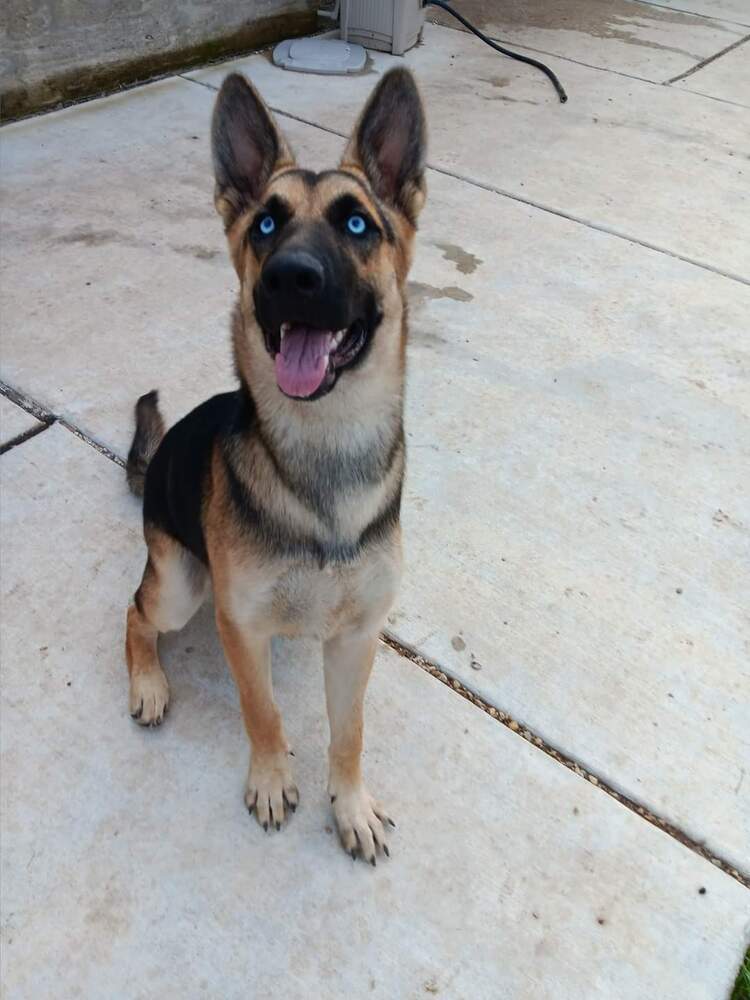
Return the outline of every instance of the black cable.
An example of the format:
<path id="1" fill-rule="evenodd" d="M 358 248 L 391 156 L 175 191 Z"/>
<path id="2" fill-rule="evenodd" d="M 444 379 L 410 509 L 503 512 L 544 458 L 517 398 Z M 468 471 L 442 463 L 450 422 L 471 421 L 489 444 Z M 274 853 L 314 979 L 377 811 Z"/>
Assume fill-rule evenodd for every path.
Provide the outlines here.
<path id="1" fill-rule="evenodd" d="M 544 64 L 532 58 L 508 50 L 497 44 L 473 25 L 449 4 L 443 0 L 424 0 L 424 6 L 432 5 L 442 9 L 451 15 L 484 42 L 497 51 L 506 56 L 538 68 L 549 78 L 556 90 L 561 103 L 567 102 L 567 95 L 561 83 L 553 71 Z"/>

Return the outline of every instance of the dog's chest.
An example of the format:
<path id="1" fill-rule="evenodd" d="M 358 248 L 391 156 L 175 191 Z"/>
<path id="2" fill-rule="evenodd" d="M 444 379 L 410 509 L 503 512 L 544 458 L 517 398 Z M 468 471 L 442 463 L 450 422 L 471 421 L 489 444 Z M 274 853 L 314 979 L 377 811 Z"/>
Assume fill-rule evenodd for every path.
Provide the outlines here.
<path id="1" fill-rule="evenodd" d="M 289 562 L 276 568 L 276 572 L 264 574 L 264 579 L 246 577 L 240 589 L 235 591 L 234 604 L 251 628 L 272 634 L 291 636 L 305 636 L 323 639 L 350 627 L 365 628 L 372 623 L 379 624 L 390 606 L 398 584 L 400 559 L 395 555 L 381 553 L 374 557 L 347 564 L 332 564 L 322 567 L 309 561 Z"/>
<path id="2" fill-rule="evenodd" d="M 274 631 L 288 635 L 304 635 L 322 638 L 338 630 L 358 615 L 360 602 L 357 588 L 350 572 L 331 566 L 320 569 L 304 565 L 290 566 L 279 575 L 272 588 L 267 612 L 274 625 Z"/>

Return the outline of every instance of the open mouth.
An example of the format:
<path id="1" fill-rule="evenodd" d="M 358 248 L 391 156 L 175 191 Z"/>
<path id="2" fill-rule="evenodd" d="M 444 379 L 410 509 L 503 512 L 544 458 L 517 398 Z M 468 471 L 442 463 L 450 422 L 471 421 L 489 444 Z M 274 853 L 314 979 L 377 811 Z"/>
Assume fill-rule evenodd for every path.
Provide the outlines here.
<path id="1" fill-rule="evenodd" d="M 362 351 L 368 339 L 366 327 L 361 321 L 356 321 L 349 327 L 336 331 L 321 329 L 303 324 L 286 322 L 282 323 L 277 338 L 267 338 L 267 345 L 274 360 L 277 383 L 282 392 L 291 397 L 301 399 L 316 399 L 332 388 L 341 370 L 353 363 Z"/>

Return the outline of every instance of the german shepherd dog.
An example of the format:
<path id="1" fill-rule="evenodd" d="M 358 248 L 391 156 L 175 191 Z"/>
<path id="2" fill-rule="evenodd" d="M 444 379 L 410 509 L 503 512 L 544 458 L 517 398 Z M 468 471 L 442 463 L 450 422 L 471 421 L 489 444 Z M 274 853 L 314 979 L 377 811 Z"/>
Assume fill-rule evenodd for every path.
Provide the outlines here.
<path id="1" fill-rule="evenodd" d="M 231 326 L 239 388 L 204 402 L 165 433 L 155 391 L 136 403 L 136 429 L 126 468 L 131 489 L 142 494 L 147 564 L 127 617 L 126 654 L 130 681 L 129 712 L 144 727 L 162 723 L 170 692 L 157 652 L 158 634 L 184 627 L 212 587 L 218 631 L 237 686 L 252 751 L 244 801 L 264 829 L 279 828 L 299 801 L 281 717 L 272 692 L 270 643 L 273 636 L 316 636 L 323 644 L 325 685 L 330 731 L 328 788 L 343 848 L 375 865 L 378 852 L 387 853 L 388 814 L 368 792 L 362 779 L 363 700 L 381 629 L 396 594 L 401 565 L 400 508 L 405 455 L 402 419 L 407 328 L 406 283 L 418 215 L 424 203 L 425 120 L 419 94 L 410 72 L 399 68 L 386 74 L 368 100 L 338 168 L 317 173 L 301 169 L 259 95 L 242 75 L 227 76 L 217 98 L 211 127 L 216 209 L 222 218 L 240 288 Z"/>

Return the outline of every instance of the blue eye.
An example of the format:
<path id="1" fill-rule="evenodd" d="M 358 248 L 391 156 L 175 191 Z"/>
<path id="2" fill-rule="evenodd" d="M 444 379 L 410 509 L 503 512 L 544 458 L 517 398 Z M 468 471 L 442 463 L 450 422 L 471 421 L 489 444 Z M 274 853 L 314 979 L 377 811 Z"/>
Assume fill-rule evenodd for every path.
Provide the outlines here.
<path id="1" fill-rule="evenodd" d="M 263 215 L 259 222 L 259 229 L 262 235 L 267 236 L 273 233 L 276 227 L 275 221 L 270 214 Z"/>
<path id="2" fill-rule="evenodd" d="M 350 233 L 356 236 L 360 236 L 365 233 L 367 226 L 366 222 L 362 215 L 354 214 L 347 219 L 347 228 Z"/>

